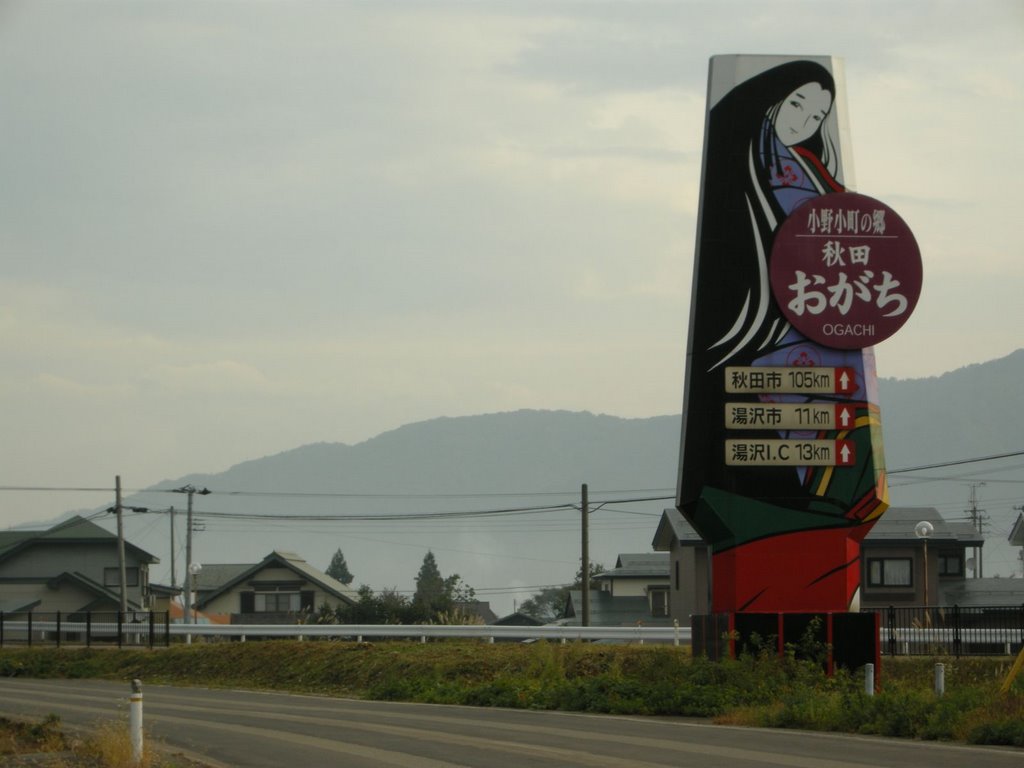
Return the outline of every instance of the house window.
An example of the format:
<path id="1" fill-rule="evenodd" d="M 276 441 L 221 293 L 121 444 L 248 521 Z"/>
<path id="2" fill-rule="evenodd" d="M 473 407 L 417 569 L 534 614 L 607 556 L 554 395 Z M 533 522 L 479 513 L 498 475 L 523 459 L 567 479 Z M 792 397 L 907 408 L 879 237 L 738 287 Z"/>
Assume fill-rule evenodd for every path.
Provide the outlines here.
<path id="1" fill-rule="evenodd" d="M 254 612 L 261 613 L 296 612 L 301 609 L 301 598 L 299 592 L 279 592 L 261 593 L 257 592 L 254 596 Z"/>
<path id="2" fill-rule="evenodd" d="M 943 555 L 939 554 L 939 576 L 962 576 L 964 573 L 962 556 L 958 554 L 947 554 Z"/>
<path id="3" fill-rule="evenodd" d="M 868 559 L 868 585 L 875 587 L 909 587 L 913 585 L 912 578 L 912 562 L 911 558 Z"/>
<path id="4" fill-rule="evenodd" d="M 120 569 L 117 567 L 104 569 L 104 586 L 109 587 L 120 587 Z M 126 570 L 126 586 L 131 587 L 137 587 L 139 584 L 139 567 L 128 567 Z"/>

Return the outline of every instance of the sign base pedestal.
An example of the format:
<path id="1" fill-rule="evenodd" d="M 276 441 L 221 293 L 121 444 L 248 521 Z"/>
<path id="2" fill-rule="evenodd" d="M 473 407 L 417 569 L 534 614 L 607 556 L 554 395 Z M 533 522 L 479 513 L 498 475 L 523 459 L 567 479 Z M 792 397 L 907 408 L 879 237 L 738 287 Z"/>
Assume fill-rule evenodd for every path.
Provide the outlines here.
<path id="1" fill-rule="evenodd" d="M 880 620 L 877 613 L 827 612 L 779 612 L 775 613 L 725 613 L 694 615 L 691 620 L 693 654 L 706 656 L 715 661 L 750 653 L 773 652 L 782 657 L 790 650 L 800 659 L 820 660 L 829 675 L 838 666 L 852 671 L 872 662 L 877 672 L 881 671 Z"/>

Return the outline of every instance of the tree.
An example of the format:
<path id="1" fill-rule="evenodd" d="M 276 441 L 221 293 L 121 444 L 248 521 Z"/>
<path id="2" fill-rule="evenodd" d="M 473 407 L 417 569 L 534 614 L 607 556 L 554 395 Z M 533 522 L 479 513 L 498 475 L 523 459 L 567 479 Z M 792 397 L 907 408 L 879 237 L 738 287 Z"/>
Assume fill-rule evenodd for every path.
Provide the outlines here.
<path id="1" fill-rule="evenodd" d="M 412 601 L 414 614 L 418 620 L 430 620 L 438 612 L 447 610 L 448 606 L 445 600 L 446 585 L 438 567 L 435 556 L 428 549 L 415 580 L 416 588 Z"/>
<path id="2" fill-rule="evenodd" d="M 351 584 L 354 578 L 348 567 L 344 556 L 340 547 L 333 556 L 329 565 L 325 571 L 325 573 L 343 584 L 347 585 Z"/>
<path id="3" fill-rule="evenodd" d="M 575 582 L 571 585 L 544 588 L 523 602 L 519 608 L 519 612 L 545 622 L 550 622 L 562 617 L 568 600 L 570 591 L 582 588 L 582 564 L 577 572 Z M 591 579 L 596 575 L 606 570 L 602 563 L 590 563 L 589 570 Z"/>
<path id="4" fill-rule="evenodd" d="M 412 613 L 417 621 L 435 621 L 440 614 L 450 614 L 455 603 L 464 602 L 471 602 L 475 600 L 475 590 L 463 582 L 457 573 L 445 578 L 441 574 L 432 551 L 427 551 L 416 579 L 416 589 L 412 602 Z"/>
<path id="5" fill-rule="evenodd" d="M 589 574 L 591 581 L 598 574 L 603 573 L 607 570 L 602 563 L 595 563 L 591 562 L 589 565 Z M 577 571 L 575 580 L 572 586 L 573 589 L 578 589 L 582 587 L 583 579 L 583 574 L 582 563 Z"/>
<path id="6" fill-rule="evenodd" d="M 546 623 L 552 622 L 562 616 L 569 594 L 569 587 L 546 587 L 521 603 L 518 610 L 524 614 Z"/>
<path id="7" fill-rule="evenodd" d="M 359 587 L 357 603 L 346 610 L 343 617 L 344 623 L 365 624 L 398 624 L 411 623 L 411 604 L 409 598 L 401 594 L 394 588 L 383 589 L 379 594 L 375 594 L 369 586 L 364 584 Z"/>

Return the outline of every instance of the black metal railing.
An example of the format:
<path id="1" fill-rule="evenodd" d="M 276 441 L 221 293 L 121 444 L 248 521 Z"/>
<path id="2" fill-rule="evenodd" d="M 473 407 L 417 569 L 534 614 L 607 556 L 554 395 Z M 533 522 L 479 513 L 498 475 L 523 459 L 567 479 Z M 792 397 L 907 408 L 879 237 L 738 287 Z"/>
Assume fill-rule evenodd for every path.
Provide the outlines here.
<path id="1" fill-rule="evenodd" d="M 39 611 L 19 612 L 0 612 L 0 646 L 75 645 L 90 647 L 95 645 L 122 646 L 166 646 L 170 644 L 169 616 L 167 612 L 132 611 L 126 612 L 43 612 Z"/>
<path id="2" fill-rule="evenodd" d="M 956 656 L 1009 655 L 1019 653 L 1024 643 L 1024 606 L 962 607 L 955 605 L 931 607 L 890 607 L 878 611 L 881 618 L 881 647 L 884 655 L 947 655 Z"/>

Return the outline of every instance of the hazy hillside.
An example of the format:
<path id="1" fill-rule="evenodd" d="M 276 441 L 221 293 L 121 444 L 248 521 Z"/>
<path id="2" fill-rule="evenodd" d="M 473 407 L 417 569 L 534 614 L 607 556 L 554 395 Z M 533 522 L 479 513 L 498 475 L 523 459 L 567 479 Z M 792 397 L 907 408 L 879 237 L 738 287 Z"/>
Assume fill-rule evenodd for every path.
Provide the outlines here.
<path id="1" fill-rule="evenodd" d="M 329 492 L 476 493 L 566 490 L 588 481 L 604 487 L 668 487 L 675 484 L 674 466 L 678 451 L 679 416 L 669 416 L 632 420 L 575 411 L 522 411 L 457 418 L 443 418 L 407 425 L 354 446 L 323 443 L 304 446 L 276 455 L 239 464 L 220 475 L 195 478 L 191 482 L 252 490 L 313 490 Z"/>
<path id="2" fill-rule="evenodd" d="M 648 550 L 661 509 L 671 504 L 670 499 L 616 506 L 617 499 L 674 496 L 681 416 L 628 419 L 579 412 L 525 411 L 433 420 L 407 425 L 356 445 L 321 442 L 238 464 L 222 474 L 189 476 L 159 484 L 163 490 L 189 483 L 215 491 L 195 498 L 196 514 L 204 529 L 195 538 L 195 559 L 201 562 L 253 562 L 275 548 L 296 551 L 323 568 L 336 548 L 342 548 L 358 583 L 412 590 L 414 576 L 428 547 L 434 551 L 443 573 L 458 572 L 500 611 L 512 609 L 512 594 L 485 590 L 518 585 L 523 589 L 572 579 L 579 557 L 579 513 L 575 509 L 446 521 L 401 520 L 373 521 L 239 521 L 218 515 L 369 516 L 508 509 L 579 503 L 580 483 L 588 483 L 597 510 L 592 516 L 592 558 L 610 565 L 619 552 Z M 893 470 L 1024 449 L 1021 383 L 1024 378 L 1023 349 L 1005 358 L 925 379 L 880 381 L 888 467 Z M 975 490 L 990 519 L 985 572 L 1009 575 L 1017 564 L 1005 538 L 1024 493 L 1024 457 L 999 461 L 892 475 L 893 504 L 935 506 L 950 519 L 963 517 L 973 482 L 987 481 Z M 130 516 L 128 537 L 163 558 L 154 578 L 169 582 L 168 516 Z M 127 503 L 158 509 L 186 506 L 183 495 L 149 492 L 132 497 Z M 178 524 L 179 579 L 183 568 L 183 522 Z"/>
<path id="3" fill-rule="evenodd" d="M 1004 358 L 985 363 L 968 366 L 936 377 L 904 380 L 884 379 L 879 383 L 888 462 L 891 468 L 982 456 L 1024 449 L 1024 348 Z"/>

